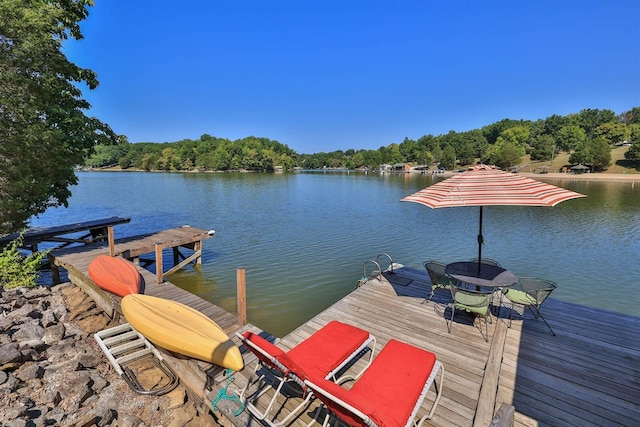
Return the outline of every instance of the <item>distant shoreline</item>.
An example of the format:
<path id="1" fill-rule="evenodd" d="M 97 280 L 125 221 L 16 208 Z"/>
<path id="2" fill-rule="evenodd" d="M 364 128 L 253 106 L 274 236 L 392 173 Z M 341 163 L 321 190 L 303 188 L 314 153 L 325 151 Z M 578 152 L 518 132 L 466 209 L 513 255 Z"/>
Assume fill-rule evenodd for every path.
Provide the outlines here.
<path id="1" fill-rule="evenodd" d="M 570 173 L 548 173 L 518 172 L 521 175 L 537 179 L 541 179 L 593 181 L 606 181 L 631 182 L 640 181 L 640 173 L 605 173 L 607 172 L 578 174 Z M 102 171 L 111 172 L 140 172 L 163 173 L 226 173 L 230 171 L 200 171 L 196 170 L 186 171 L 147 171 L 136 169 L 125 170 L 118 168 L 105 168 L 86 170 L 98 172 Z M 456 174 L 448 171 L 443 174 L 438 175 L 448 177 Z M 232 171 L 235 172 L 249 172 L 247 171 Z"/>
<path id="2" fill-rule="evenodd" d="M 551 179 L 570 180 L 574 181 L 578 180 L 583 181 L 607 181 L 630 182 L 640 181 L 640 174 L 636 173 L 623 174 L 617 173 L 586 173 L 582 174 L 564 173 L 548 173 L 544 174 L 527 172 L 520 172 L 519 174 L 521 175 L 538 179 L 544 179 L 546 178 Z"/>

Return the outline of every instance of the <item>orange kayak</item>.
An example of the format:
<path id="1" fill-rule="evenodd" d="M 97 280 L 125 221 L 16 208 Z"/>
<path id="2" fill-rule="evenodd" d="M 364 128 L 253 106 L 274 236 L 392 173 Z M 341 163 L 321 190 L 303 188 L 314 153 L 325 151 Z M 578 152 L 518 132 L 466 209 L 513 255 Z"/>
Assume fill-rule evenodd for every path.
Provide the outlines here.
<path id="1" fill-rule="evenodd" d="M 105 255 L 98 255 L 89 265 L 88 270 L 89 276 L 96 285 L 105 290 L 119 296 L 123 297 L 129 294 L 136 294 L 140 293 L 142 285 L 142 277 L 133 263 L 120 257 L 112 257 Z"/>

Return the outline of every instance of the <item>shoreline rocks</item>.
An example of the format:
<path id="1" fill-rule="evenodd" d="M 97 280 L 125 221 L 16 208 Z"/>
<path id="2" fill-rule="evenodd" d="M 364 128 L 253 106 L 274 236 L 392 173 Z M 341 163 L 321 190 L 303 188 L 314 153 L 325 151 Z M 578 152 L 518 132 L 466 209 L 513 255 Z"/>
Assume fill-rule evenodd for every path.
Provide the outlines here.
<path id="1" fill-rule="evenodd" d="M 110 320 L 82 290 L 69 283 L 51 287 L 5 289 L 0 287 L 0 426 L 15 427 L 60 425 L 73 426 L 141 426 L 187 426 L 191 427 L 217 425 L 213 416 L 208 413 L 200 414 L 182 386 L 163 396 L 143 395 L 132 391 L 111 365 L 93 337 L 94 333 L 109 326 Z"/>

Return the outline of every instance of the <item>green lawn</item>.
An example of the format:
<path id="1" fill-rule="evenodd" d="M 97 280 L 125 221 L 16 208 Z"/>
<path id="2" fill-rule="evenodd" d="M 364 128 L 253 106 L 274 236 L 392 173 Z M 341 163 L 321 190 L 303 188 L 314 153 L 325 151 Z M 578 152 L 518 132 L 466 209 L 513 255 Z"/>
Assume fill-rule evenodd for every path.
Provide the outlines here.
<path id="1" fill-rule="evenodd" d="M 640 169 L 631 165 L 624 157 L 624 154 L 630 147 L 617 147 L 611 150 L 612 159 L 612 163 L 607 170 L 601 173 L 623 174 L 621 173 L 640 173 Z M 550 167 L 548 172 L 557 172 L 564 167 L 571 167 L 568 160 L 570 155 L 569 153 L 561 153 L 556 155 L 553 162 L 547 161 L 548 162 L 531 161 L 528 155 L 523 158 L 522 163 L 527 165 L 520 171 L 527 172 L 533 172 L 540 168 L 542 165 L 546 165 Z"/>

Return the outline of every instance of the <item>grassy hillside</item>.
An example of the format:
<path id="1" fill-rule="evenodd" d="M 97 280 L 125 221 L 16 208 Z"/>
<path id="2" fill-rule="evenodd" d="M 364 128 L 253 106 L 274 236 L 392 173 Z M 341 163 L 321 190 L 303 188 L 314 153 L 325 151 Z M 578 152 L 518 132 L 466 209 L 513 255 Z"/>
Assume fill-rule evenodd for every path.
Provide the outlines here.
<path id="1" fill-rule="evenodd" d="M 570 165 L 568 160 L 570 155 L 567 153 L 561 153 L 554 157 L 553 163 L 549 161 L 545 162 L 531 161 L 528 155 L 523 158 L 523 164 L 527 165 L 520 171 L 527 172 L 539 172 L 541 167 L 545 165 L 549 167 L 548 172 L 558 172 L 564 167 L 569 167 Z M 624 153 L 628 150 L 629 147 L 616 147 L 611 151 L 612 159 L 612 163 L 607 170 L 601 173 L 610 173 L 614 174 L 631 173 L 635 174 L 640 173 L 640 171 L 637 167 L 633 167 L 624 157 Z"/>

